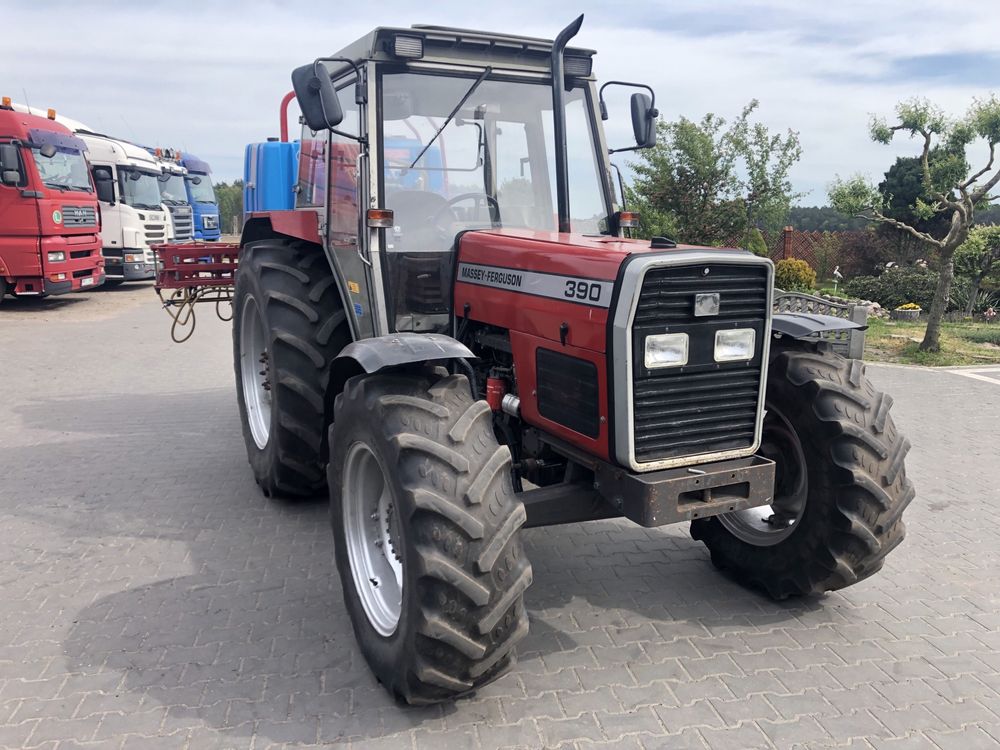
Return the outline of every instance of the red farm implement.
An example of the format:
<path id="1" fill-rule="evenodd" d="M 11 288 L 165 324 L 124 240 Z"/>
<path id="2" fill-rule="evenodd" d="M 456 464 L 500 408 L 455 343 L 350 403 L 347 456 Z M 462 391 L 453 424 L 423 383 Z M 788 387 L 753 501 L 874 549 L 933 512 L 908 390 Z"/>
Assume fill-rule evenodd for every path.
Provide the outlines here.
<path id="1" fill-rule="evenodd" d="M 157 258 L 156 291 L 173 322 L 170 336 L 178 343 L 185 341 L 192 335 L 195 327 L 195 303 L 215 303 L 215 311 L 220 319 L 227 321 L 232 318 L 230 307 L 227 313 L 222 304 L 231 304 L 239 253 L 239 244 L 194 242 L 178 244 L 165 244 L 153 246 Z"/>

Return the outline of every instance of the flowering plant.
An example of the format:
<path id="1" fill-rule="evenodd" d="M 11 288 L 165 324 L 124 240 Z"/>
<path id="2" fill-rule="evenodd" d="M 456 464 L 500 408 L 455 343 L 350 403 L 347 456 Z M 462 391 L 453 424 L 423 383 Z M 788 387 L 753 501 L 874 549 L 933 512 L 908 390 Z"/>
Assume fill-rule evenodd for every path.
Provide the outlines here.
<path id="1" fill-rule="evenodd" d="M 894 309 L 899 310 L 923 310 L 918 304 L 911 302 L 899 306 Z"/>

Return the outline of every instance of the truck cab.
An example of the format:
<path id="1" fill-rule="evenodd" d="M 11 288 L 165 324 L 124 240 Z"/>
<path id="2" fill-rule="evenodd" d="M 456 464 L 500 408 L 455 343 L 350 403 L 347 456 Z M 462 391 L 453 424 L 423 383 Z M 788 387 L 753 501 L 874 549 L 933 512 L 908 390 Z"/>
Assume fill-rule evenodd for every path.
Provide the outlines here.
<path id="1" fill-rule="evenodd" d="M 111 282 L 151 279 L 155 275 L 152 245 L 167 242 L 172 232 L 168 212 L 161 202 L 160 183 L 164 168 L 144 149 L 131 143 L 87 130 L 78 130 L 77 135 L 87 146 L 91 170 L 98 193 L 102 216 L 101 234 L 107 279 Z"/>
<path id="2" fill-rule="evenodd" d="M 64 126 L 54 121 L 55 111 L 50 109 L 48 118 L 16 109 L 6 96 L 0 105 L 0 270 L 0 300 L 8 293 L 24 296 L 43 296 L 77 291 L 102 284 L 104 277 L 99 230 L 100 219 L 94 185 L 89 174 L 85 154 L 88 147 Z"/>
<path id="3" fill-rule="evenodd" d="M 211 170 L 208 163 L 187 153 L 180 155 L 180 163 L 187 171 L 185 179 L 188 202 L 193 210 L 194 240 L 218 241 L 221 235 L 218 203 L 210 174 Z"/>
<path id="4" fill-rule="evenodd" d="M 186 242 L 194 239 L 194 230 L 193 210 L 188 201 L 186 182 L 188 172 L 177 160 L 173 151 L 157 149 L 156 157 L 162 171 L 159 181 L 160 196 L 163 204 L 168 209 L 172 230 L 171 242 Z"/>

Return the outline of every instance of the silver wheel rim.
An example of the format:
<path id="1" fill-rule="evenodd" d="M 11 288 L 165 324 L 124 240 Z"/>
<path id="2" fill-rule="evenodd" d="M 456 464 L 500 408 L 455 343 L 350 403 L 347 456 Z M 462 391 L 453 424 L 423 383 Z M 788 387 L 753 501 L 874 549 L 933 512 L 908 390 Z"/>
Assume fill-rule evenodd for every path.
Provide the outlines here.
<path id="1" fill-rule="evenodd" d="M 271 390 L 269 354 L 266 343 L 267 339 L 266 332 L 257 304 L 253 297 L 246 297 L 241 314 L 240 345 L 240 363 L 242 387 L 248 422 L 252 436 L 258 448 L 263 450 L 268 442 L 271 423 Z"/>
<path id="2" fill-rule="evenodd" d="M 384 470 L 371 449 L 365 443 L 357 442 L 350 447 L 346 457 L 342 493 L 342 510 L 347 550 L 353 581 L 364 611 L 372 627 L 382 636 L 389 636 L 395 631 L 399 621 L 402 605 L 403 567 L 399 530 L 399 520 Z"/>
<path id="3" fill-rule="evenodd" d="M 771 546 L 786 540 L 797 528 L 806 506 L 808 494 L 808 472 L 803 449 L 797 433 L 787 419 L 775 409 L 769 407 L 765 419 L 760 454 L 776 462 L 776 477 L 772 504 L 723 514 L 718 517 L 721 524 L 731 533 L 742 541 L 755 546 Z"/>

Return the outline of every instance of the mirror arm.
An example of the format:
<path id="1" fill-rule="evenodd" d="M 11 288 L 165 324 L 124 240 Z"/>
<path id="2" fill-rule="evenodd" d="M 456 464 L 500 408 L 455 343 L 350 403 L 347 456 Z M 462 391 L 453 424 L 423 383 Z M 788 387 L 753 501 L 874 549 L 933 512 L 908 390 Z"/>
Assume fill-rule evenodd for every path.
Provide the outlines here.
<path id="1" fill-rule="evenodd" d="M 615 80 L 611 80 L 604 83 L 599 89 L 599 104 L 602 120 L 608 120 L 606 104 L 603 97 L 604 90 L 609 86 L 614 85 L 644 89 L 649 92 L 651 99 L 650 108 L 655 110 L 655 92 L 649 85 L 640 83 Z M 618 149 L 619 151 L 632 149 Z"/>

